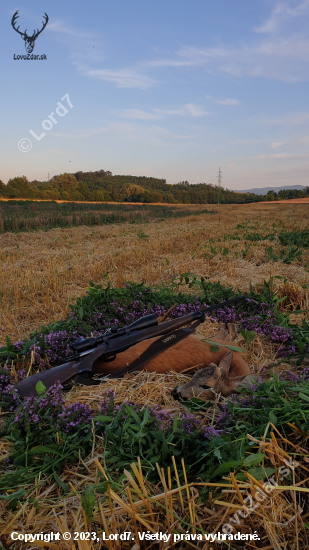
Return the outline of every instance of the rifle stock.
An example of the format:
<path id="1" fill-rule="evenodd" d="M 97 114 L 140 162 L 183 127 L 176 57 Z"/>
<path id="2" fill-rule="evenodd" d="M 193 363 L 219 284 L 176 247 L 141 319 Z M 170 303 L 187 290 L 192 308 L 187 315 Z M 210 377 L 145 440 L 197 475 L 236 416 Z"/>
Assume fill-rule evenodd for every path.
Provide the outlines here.
<path id="1" fill-rule="evenodd" d="M 23 399 L 25 397 L 36 396 L 37 394 L 35 387 L 38 381 L 41 381 L 44 385 L 47 388 L 51 387 L 56 381 L 60 381 L 60 383 L 64 383 L 69 380 L 77 374 L 79 366 L 79 362 L 70 361 L 72 362 L 63 364 L 45 371 L 38 373 L 28 377 L 21 381 L 16 385 L 16 388 Z"/>

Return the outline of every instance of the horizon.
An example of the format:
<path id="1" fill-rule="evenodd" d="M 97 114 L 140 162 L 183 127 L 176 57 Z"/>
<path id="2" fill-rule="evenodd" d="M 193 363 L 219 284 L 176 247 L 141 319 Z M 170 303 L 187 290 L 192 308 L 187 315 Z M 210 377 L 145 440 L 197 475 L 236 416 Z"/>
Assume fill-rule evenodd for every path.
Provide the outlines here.
<path id="1" fill-rule="evenodd" d="M 10 86 L 3 86 L 1 149 L 2 153 L 0 179 L 6 183 L 11 178 L 24 175 L 30 180 L 44 181 L 56 174 L 96 171 L 103 166 L 114 174 L 164 178 L 170 185 L 187 179 L 191 184 L 203 182 L 216 184 L 219 166 L 223 172 L 222 187 L 237 191 L 254 188 L 308 185 L 309 113 L 307 103 L 309 71 L 309 0 L 256 0 L 255 4 L 240 0 L 218 0 L 207 5 L 201 0 L 192 3 L 182 0 L 145 5 L 133 0 L 129 5 L 122 0 L 110 5 L 98 4 L 90 0 L 86 8 L 75 4 L 74 11 L 57 0 L 51 5 L 34 0 L 30 7 L 5 1 L 0 7 L 2 31 L 6 46 L 2 53 L 3 73 Z M 12 56 L 26 54 L 23 39 L 11 27 L 12 16 L 19 9 L 17 24 L 21 31 L 42 28 L 44 12 L 48 13 L 49 21 L 35 43 L 33 55 L 47 55 L 47 60 L 14 60 Z M 33 141 L 30 152 L 20 152 L 17 144 L 25 138 Z"/>

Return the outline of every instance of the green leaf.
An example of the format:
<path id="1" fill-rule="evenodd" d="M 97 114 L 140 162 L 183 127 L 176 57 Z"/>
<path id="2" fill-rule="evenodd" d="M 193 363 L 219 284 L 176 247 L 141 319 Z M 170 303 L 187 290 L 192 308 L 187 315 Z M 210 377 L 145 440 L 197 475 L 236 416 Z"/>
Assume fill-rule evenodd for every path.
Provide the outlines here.
<path id="1" fill-rule="evenodd" d="M 280 297 L 282 298 L 276 300 L 276 303 L 277 305 L 284 301 L 287 297 L 285 295 L 284 297 Z"/>
<path id="2" fill-rule="evenodd" d="M 20 489 L 16 491 L 7 495 L 0 495 L 0 500 L 4 500 L 9 501 L 13 499 L 17 499 L 18 500 L 22 498 L 26 493 L 26 491 L 22 489 Z"/>
<path id="3" fill-rule="evenodd" d="M 126 405 L 124 408 L 127 413 L 135 420 L 138 425 L 142 424 L 140 419 L 134 410 L 131 406 Z"/>
<path id="4" fill-rule="evenodd" d="M 212 353 L 217 353 L 215 352 L 219 351 L 219 346 L 215 345 L 211 345 L 213 346 L 210 346 L 210 349 Z"/>
<path id="5" fill-rule="evenodd" d="M 160 455 L 157 455 L 153 457 L 150 460 L 149 459 L 150 463 L 154 464 L 158 462 L 159 461 L 161 457 Z"/>
<path id="6" fill-rule="evenodd" d="M 108 482 L 106 481 L 99 483 L 96 488 L 96 492 L 100 494 L 107 492 L 108 488 Z"/>
<path id="7" fill-rule="evenodd" d="M 309 325 L 303 318 L 302 323 L 302 328 L 306 330 L 307 331 L 309 331 Z"/>
<path id="8" fill-rule="evenodd" d="M 152 436 L 156 439 L 157 439 L 162 442 L 163 440 L 163 432 L 161 431 L 152 431 L 150 432 Z"/>
<path id="9" fill-rule="evenodd" d="M 225 345 L 215 342 L 215 345 L 221 347 L 225 347 L 233 351 L 242 352 L 243 352 L 243 349 L 235 346 L 224 344 Z M 209 344 L 214 345 L 214 342 L 210 340 L 204 339 L 201 340 Z"/>
<path id="10" fill-rule="evenodd" d="M 274 411 L 270 411 L 269 414 L 269 421 L 274 425 L 276 425 L 277 421 L 277 417 L 276 416 L 273 412 Z"/>
<path id="11" fill-rule="evenodd" d="M 222 347 L 225 347 L 233 351 L 239 352 L 243 352 L 243 349 L 242 348 L 230 345 L 226 345 Z"/>
<path id="12" fill-rule="evenodd" d="M 214 471 L 211 477 L 212 478 L 218 475 L 222 475 L 231 471 L 231 470 L 235 470 L 241 466 L 241 462 L 239 461 L 232 461 L 221 464 L 215 471 Z"/>
<path id="13" fill-rule="evenodd" d="M 91 485 L 87 486 L 84 492 L 81 496 L 81 504 L 86 516 L 87 521 L 90 519 L 92 514 L 95 503 L 95 492 L 94 494 L 95 487 L 94 485 Z"/>
<path id="14" fill-rule="evenodd" d="M 141 425 L 141 430 L 147 422 L 147 421 L 149 417 L 149 412 L 148 405 L 147 405 L 145 410 L 144 413 L 143 419 Z"/>
<path id="15" fill-rule="evenodd" d="M 301 392 L 300 391 L 299 396 L 300 398 L 306 401 L 309 401 L 309 397 L 308 396 Z"/>
<path id="16" fill-rule="evenodd" d="M 69 493 L 69 489 L 68 485 L 67 485 L 59 478 L 55 472 L 54 471 L 53 476 L 55 480 L 62 489 L 65 495 Z"/>
<path id="17" fill-rule="evenodd" d="M 257 454 L 250 455 L 245 458 L 243 464 L 243 465 L 247 467 L 251 467 L 256 465 L 258 464 L 264 459 L 265 455 L 266 454 L 261 453 L 257 453 Z"/>
<path id="18" fill-rule="evenodd" d="M 111 422 L 113 419 L 113 417 L 101 415 L 98 415 L 94 417 L 93 420 L 99 422 Z"/>
<path id="19" fill-rule="evenodd" d="M 26 462 L 26 455 L 25 453 L 21 453 L 17 456 L 11 457 L 11 458 L 13 461 L 14 466 L 25 466 Z"/>
<path id="20" fill-rule="evenodd" d="M 246 328 L 245 330 L 239 329 L 240 334 L 242 335 L 245 341 L 248 346 L 249 347 L 254 339 L 256 338 L 257 334 L 255 331 L 250 331 Z"/>
<path id="21" fill-rule="evenodd" d="M 35 388 L 38 395 L 44 394 L 46 390 L 46 388 L 42 382 L 42 381 L 39 380 L 36 385 Z"/>
<path id="22" fill-rule="evenodd" d="M 220 460 L 222 460 L 222 456 L 220 451 L 217 447 L 214 451 L 214 456 L 215 456 Z"/>
<path id="23" fill-rule="evenodd" d="M 257 481 L 262 480 L 271 475 L 276 471 L 274 468 L 264 467 L 256 467 L 248 470 L 248 473 L 257 480 Z M 248 478 L 244 475 L 245 474 L 241 472 L 235 475 L 236 479 L 243 481 L 247 480 Z"/>
<path id="24" fill-rule="evenodd" d="M 14 347 L 8 336 L 6 336 L 5 339 L 6 339 L 7 349 L 9 350 Z"/>
<path id="25" fill-rule="evenodd" d="M 271 246 L 267 248 L 266 247 L 265 252 L 268 257 L 268 259 L 276 259 L 276 258 L 273 254 L 273 249 Z"/>
<path id="26" fill-rule="evenodd" d="M 182 405 L 190 410 L 194 411 L 198 411 L 203 410 L 210 408 L 214 405 L 214 403 L 210 401 L 206 402 L 199 398 L 191 398 L 190 400 L 182 402 Z"/>
<path id="27" fill-rule="evenodd" d="M 51 445 L 49 446 L 39 446 L 35 447 L 28 452 L 28 455 L 33 456 L 39 455 L 42 454 L 47 455 L 45 454 L 50 453 L 62 456 L 63 452 L 62 453 L 62 448 L 57 445 L 53 446 Z"/>

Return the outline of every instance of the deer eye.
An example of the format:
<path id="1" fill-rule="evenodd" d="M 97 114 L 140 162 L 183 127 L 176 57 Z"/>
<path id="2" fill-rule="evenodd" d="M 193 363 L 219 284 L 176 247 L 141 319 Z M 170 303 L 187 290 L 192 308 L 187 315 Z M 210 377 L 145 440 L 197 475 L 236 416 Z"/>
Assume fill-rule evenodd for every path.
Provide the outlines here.
<path id="1" fill-rule="evenodd" d="M 201 385 L 200 387 L 204 389 L 212 389 L 212 388 L 206 385 Z"/>

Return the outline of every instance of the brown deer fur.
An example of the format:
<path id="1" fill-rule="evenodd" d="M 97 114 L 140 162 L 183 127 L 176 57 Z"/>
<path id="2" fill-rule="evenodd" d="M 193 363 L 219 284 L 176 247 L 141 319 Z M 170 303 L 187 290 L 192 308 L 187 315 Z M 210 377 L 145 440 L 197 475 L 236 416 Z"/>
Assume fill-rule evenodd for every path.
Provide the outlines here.
<path id="1" fill-rule="evenodd" d="M 230 334 L 226 334 L 222 327 L 217 335 L 208 339 L 223 345 L 218 347 L 218 351 L 211 352 L 211 345 L 203 341 L 203 337 L 199 335 L 191 335 L 149 361 L 143 368 L 145 371 L 152 372 L 164 373 L 170 370 L 180 372 L 194 366 L 207 366 L 211 364 L 218 365 L 223 358 L 230 351 L 224 346 L 231 335 L 233 336 L 233 327 L 229 325 Z M 93 368 L 93 372 L 105 375 L 112 373 L 126 366 L 131 363 L 141 355 L 156 338 L 152 338 L 141 342 L 133 346 L 124 352 L 118 354 L 113 362 L 105 362 L 98 359 Z M 248 365 L 243 359 L 241 353 L 232 351 L 231 354 L 231 372 L 233 376 L 238 376 L 247 375 L 250 371 Z"/>

